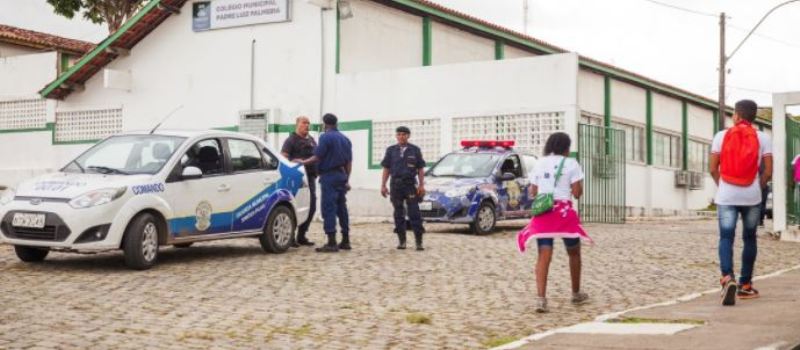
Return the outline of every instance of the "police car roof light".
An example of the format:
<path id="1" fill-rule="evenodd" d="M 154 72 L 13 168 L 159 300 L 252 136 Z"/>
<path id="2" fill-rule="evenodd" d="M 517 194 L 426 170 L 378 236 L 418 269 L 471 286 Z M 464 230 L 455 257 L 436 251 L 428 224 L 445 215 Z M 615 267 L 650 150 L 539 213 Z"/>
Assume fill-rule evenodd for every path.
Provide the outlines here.
<path id="1" fill-rule="evenodd" d="M 514 146 L 515 142 L 514 140 L 505 140 L 501 141 L 491 140 L 461 140 L 461 146 L 465 148 L 473 147 L 490 148 L 499 147 L 506 148 L 510 148 Z"/>

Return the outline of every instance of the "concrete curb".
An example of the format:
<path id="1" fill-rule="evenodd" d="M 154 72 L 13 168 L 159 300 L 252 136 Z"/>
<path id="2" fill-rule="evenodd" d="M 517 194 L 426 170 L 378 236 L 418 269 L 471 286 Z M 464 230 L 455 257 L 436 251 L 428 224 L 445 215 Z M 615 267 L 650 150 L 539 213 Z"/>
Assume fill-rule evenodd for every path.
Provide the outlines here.
<path id="1" fill-rule="evenodd" d="M 695 299 L 708 294 L 719 292 L 719 289 L 715 288 L 704 291 L 685 295 L 668 301 L 637 307 L 622 311 L 605 314 L 596 317 L 594 322 L 604 322 L 611 319 L 617 318 L 624 314 L 631 312 L 649 309 L 657 307 L 673 305 Z M 493 350 L 505 350 L 516 349 L 530 343 L 564 331 L 574 326 L 574 325 L 563 327 L 534 334 L 510 343 L 497 347 L 491 349 Z M 756 281 L 776 277 L 791 271 L 800 270 L 800 265 L 796 265 L 789 268 L 779 270 L 769 274 L 755 277 L 752 279 Z"/>

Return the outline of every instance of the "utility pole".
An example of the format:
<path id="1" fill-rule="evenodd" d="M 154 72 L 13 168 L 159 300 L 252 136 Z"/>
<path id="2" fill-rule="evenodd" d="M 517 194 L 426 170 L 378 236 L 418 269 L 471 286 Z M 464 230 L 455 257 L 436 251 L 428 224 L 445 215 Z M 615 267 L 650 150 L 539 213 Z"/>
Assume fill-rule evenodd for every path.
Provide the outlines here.
<path id="1" fill-rule="evenodd" d="M 719 95 L 718 100 L 718 127 L 720 131 L 725 129 L 726 114 L 725 113 L 725 89 L 726 67 L 726 63 L 727 59 L 725 51 L 725 25 L 726 19 L 725 14 L 723 11 L 720 15 L 720 39 L 719 84 L 718 91 Z"/>
<path id="2" fill-rule="evenodd" d="M 528 34 L 529 14 L 529 0 L 523 0 L 523 33 L 527 35 Z"/>

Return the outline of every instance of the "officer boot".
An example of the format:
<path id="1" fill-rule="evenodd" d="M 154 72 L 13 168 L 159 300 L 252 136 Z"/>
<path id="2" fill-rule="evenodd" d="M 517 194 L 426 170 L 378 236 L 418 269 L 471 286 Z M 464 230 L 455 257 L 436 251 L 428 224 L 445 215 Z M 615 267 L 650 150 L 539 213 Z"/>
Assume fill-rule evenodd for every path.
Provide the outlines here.
<path id="1" fill-rule="evenodd" d="M 320 252 L 324 253 L 331 252 L 338 252 L 339 248 L 337 247 L 336 240 L 336 236 L 335 232 L 333 233 L 329 233 L 327 234 L 328 238 L 328 243 L 325 245 L 321 247 L 315 248 L 316 252 Z"/>
<path id="2" fill-rule="evenodd" d="M 351 247 L 349 237 L 349 232 L 342 232 L 342 240 L 340 244 L 338 246 L 339 249 L 347 250 L 351 250 Z"/>
<path id="3" fill-rule="evenodd" d="M 397 247 L 397 249 L 403 250 L 406 249 L 406 233 L 404 232 L 397 232 L 399 243 Z"/>
<path id="4" fill-rule="evenodd" d="M 414 234 L 415 238 L 416 248 L 417 251 L 422 251 L 424 250 L 423 243 L 423 232 L 415 232 Z"/>

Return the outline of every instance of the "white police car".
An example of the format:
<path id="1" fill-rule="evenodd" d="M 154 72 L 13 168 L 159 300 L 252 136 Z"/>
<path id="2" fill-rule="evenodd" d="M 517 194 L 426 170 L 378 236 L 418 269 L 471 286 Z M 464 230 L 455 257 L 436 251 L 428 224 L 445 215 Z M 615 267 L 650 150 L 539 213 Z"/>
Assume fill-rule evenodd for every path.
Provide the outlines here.
<path id="1" fill-rule="evenodd" d="M 0 199 L 0 242 L 14 245 L 17 257 L 26 262 L 42 261 L 51 250 L 73 252 L 93 252 L 122 249 L 128 266 L 135 269 L 147 269 L 156 263 L 159 246 L 189 247 L 193 242 L 242 237 L 258 237 L 264 250 L 275 253 L 285 252 L 290 245 L 296 224 L 306 220 L 309 207 L 309 194 L 303 168 L 285 159 L 257 138 L 242 134 L 222 131 L 178 132 L 159 131 L 155 133 L 129 133 L 110 137 L 92 147 L 57 172 L 22 182 L 16 188 L 5 191 Z"/>

